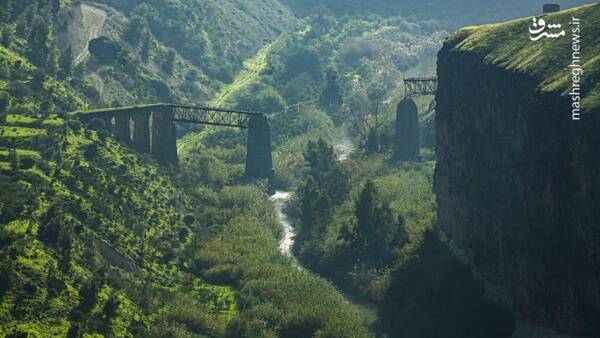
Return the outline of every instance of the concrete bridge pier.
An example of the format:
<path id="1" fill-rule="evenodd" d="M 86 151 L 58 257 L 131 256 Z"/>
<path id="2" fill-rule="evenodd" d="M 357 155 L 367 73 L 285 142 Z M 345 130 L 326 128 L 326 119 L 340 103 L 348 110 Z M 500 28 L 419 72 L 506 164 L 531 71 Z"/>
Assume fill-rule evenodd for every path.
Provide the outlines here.
<path id="1" fill-rule="evenodd" d="M 270 128 L 266 116 L 259 114 L 250 117 L 247 142 L 246 168 L 245 173 L 248 178 L 255 179 L 272 179 L 274 174 L 272 166 L 271 143 Z"/>
<path id="2" fill-rule="evenodd" d="M 149 114 L 141 113 L 135 113 L 133 116 L 134 125 L 133 136 L 133 148 L 137 151 L 141 153 L 150 153 L 151 149 L 150 130 L 150 119 Z"/>
<path id="3" fill-rule="evenodd" d="M 410 161 L 418 159 L 420 151 L 418 116 L 418 110 L 414 101 L 410 98 L 406 97 L 397 105 L 396 126 L 396 130 L 394 142 L 394 155 L 393 159 L 396 161 Z"/>
<path id="4" fill-rule="evenodd" d="M 116 124 L 113 132 L 116 138 L 121 142 L 127 145 L 131 145 L 130 124 L 130 115 L 119 114 L 115 116 Z"/>
<path id="5" fill-rule="evenodd" d="M 151 154 L 160 164 L 167 165 L 176 165 L 178 162 L 177 154 L 176 137 L 175 125 L 172 120 L 174 115 L 170 109 L 165 111 L 156 111 L 152 113 L 152 135 Z"/>

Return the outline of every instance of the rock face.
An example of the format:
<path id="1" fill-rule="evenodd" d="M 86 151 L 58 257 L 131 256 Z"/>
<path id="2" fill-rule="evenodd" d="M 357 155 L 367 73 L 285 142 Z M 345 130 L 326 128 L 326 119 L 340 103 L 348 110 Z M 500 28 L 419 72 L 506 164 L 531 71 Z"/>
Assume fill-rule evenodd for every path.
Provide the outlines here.
<path id="1" fill-rule="evenodd" d="M 418 114 L 417 106 L 413 100 L 409 98 L 405 98 L 397 105 L 396 126 L 394 156 L 394 160 L 399 161 L 404 161 L 415 160 L 418 158 L 420 149 L 419 137 Z"/>
<path id="2" fill-rule="evenodd" d="M 570 46 L 567 41 L 553 46 L 554 62 L 564 66 L 557 66 L 556 74 L 548 67 L 534 61 L 522 68 L 506 66 L 521 63 L 514 59 L 522 56 L 518 43 L 529 43 L 526 34 L 510 34 L 514 30 L 527 31 L 528 18 L 507 25 L 462 31 L 447 40 L 439 55 L 436 130 L 438 162 L 435 177 L 435 190 L 438 200 L 438 216 L 442 237 L 457 256 L 470 265 L 483 284 L 487 295 L 513 312 L 519 321 L 514 337 L 597 337 L 600 329 L 600 113 L 595 102 L 588 100 L 581 121 L 571 121 L 571 100 L 564 87 L 547 85 L 565 74 L 569 60 L 556 59 L 556 55 L 570 57 Z M 594 21 L 600 10 L 600 6 L 590 6 L 557 16 L 548 16 L 546 21 L 563 22 L 565 17 L 576 15 Z M 588 72 L 586 98 L 598 95 L 593 79 L 597 78 L 598 64 Z M 598 40 L 587 37 L 587 47 L 593 50 L 598 44 Z M 491 39 L 481 39 L 482 29 L 489 29 Z M 516 50 L 498 52 L 514 41 Z M 545 44 L 537 47 L 540 55 L 544 55 Z M 591 60 L 593 55 L 581 54 Z"/>
<path id="3" fill-rule="evenodd" d="M 111 62 L 115 60 L 118 54 L 122 50 L 118 43 L 104 36 L 94 39 L 90 40 L 89 43 L 88 49 L 91 54 L 102 62 Z"/>

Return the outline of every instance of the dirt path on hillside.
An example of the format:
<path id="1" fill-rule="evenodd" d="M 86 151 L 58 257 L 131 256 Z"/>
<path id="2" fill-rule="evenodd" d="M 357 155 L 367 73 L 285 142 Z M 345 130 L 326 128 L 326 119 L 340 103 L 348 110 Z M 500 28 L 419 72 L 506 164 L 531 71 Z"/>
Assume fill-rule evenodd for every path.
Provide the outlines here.
<path id="1" fill-rule="evenodd" d="M 243 62 L 244 67 L 236 76 L 232 83 L 221 88 L 221 90 L 216 94 L 210 104 L 218 107 L 224 105 L 231 96 L 236 93 L 252 84 L 258 79 L 260 74 L 268 65 L 267 60 L 272 51 L 282 48 L 284 44 L 285 37 L 288 33 L 283 33 L 272 42 L 265 45 L 259 50 L 255 56 Z M 310 26 L 305 26 L 302 30 L 298 31 L 299 34 L 304 35 L 309 31 Z"/>
<path id="2" fill-rule="evenodd" d="M 256 81 L 261 73 L 265 68 L 267 64 L 267 57 L 275 46 L 283 40 L 281 36 L 274 41 L 262 47 L 255 56 L 243 62 L 244 67 L 236 76 L 232 83 L 221 88 L 211 101 L 209 105 L 216 107 L 222 107 L 232 95 Z M 181 154 L 182 150 L 190 144 L 202 138 L 205 134 L 197 132 L 192 135 L 188 135 L 177 142 L 177 150 L 178 154 Z"/>
<path id="3" fill-rule="evenodd" d="M 256 55 L 248 59 L 243 62 L 244 67 L 236 76 L 234 80 L 231 84 L 223 86 L 219 92 L 215 94 L 210 103 L 211 106 L 218 107 L 226 106 L 228 99 L 238 92 L 254 83 L 258 80 L 261 73 L 268 65 L 267 58 L 273 51 L 283 47 L 286 33 L 283 33 L 272 42 L 265 45 L 258 51 Z M 183 138 L 178 140 L 177 147 L 178 154 L 181 154 L 184 149 L 192 143 L 203 137 L 203 133 L 195 133 L 192 135 L 187 135 Z M 308 25 L 301 29 L 298 33 L 304 35 L 311 29 Z"/>
<path id="4" fill-rule="evenodd" d="M 90 54 L 88 49 L 89 41 L 99 37 L 101 33 L 107 18 L 107 13 L 103 10 L 93 6 L 86 4 L 82 4 L 81 6 L 83 26 L 84 35 L 87 31 L 87 36 L 86 38 L 87 42 L 83 44 L 84 47 L 75 58 L 75 65 L 79 64 L 84 61 L 88 58 Z"/>

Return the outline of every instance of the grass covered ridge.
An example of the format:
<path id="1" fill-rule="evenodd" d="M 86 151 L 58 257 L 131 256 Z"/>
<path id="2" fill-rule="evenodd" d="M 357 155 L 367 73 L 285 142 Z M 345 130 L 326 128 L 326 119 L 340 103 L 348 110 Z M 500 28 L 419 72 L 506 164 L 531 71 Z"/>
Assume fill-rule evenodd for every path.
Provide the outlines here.
<path id="1" fill-rule="evenodd" d="M 533 16 L 503 23 L 466 27 L 454 33 L 447 39 L 446 43 L 453 47 L 455 51 L 474 53 L 482 56 L 487 63 L 495 65 L 508 69 L 529 74 L 540 80 L 540 87 L 541 91 L 558 92 L 565 96 L 571 88 L 572 74 L 569 66 L 572 60 L 572 27 L 570 23 L 573 17 L 579 18 L 581 25 L 580 41 L 581 47 L 581 62 L 583 73 L 581 84 L 583 92 L 582 99 L 582 106 L 589 112 L 597 110 L 600 106 L 600 29 L 600 4 L 594 4 L 575 8 L 555 13 L 540 15 L 535 18 L 543 18 L 547 24 L 554 24 L 559 23 L 565 31 L 565 36 L 554 39 L 543 38 L 537 41 L 530 41 L 528 29 L 532 22 Z"/>

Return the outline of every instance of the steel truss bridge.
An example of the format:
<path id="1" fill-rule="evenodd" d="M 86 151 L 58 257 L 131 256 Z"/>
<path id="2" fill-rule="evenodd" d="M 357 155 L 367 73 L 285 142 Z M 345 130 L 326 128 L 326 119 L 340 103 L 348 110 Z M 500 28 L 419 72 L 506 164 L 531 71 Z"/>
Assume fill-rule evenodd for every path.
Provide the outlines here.
<path id="1" fill-rule="evenodd" d="M 176 122 L 180 122 L 202 124 L 243 128 L 249 128 L 250 119 L 254 116 L 263 114 L 259 113 L 211 107 L 176 105 L 172 105 L 173 121 Z"/>
<path id="2" fill-rule="evenodd" d="M 437 77 L 422 77 L 420 78 L 408 78 L 404 79 L 405 91 L 405 98 L 411 98 L 415 96 L 435 95 L 437 88 Z"/>

